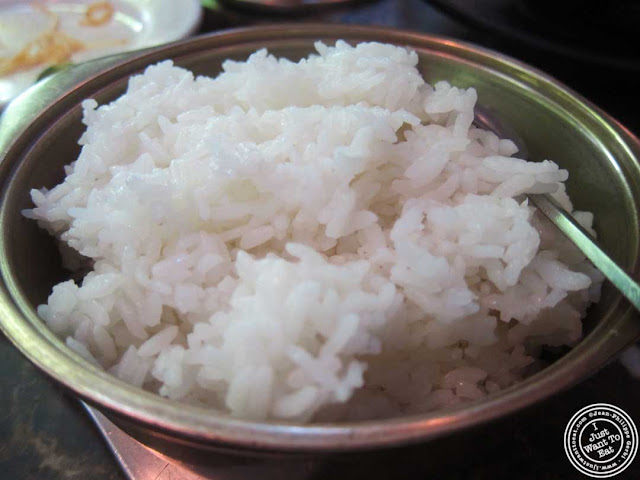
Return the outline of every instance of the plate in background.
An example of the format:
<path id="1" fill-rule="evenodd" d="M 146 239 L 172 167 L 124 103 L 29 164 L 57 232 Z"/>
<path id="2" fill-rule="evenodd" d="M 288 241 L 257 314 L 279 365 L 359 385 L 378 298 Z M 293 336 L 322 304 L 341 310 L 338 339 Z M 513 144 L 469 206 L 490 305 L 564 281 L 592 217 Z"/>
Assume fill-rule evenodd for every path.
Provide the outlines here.
<path id="1" fill-rule="evenodd" d="M 202 10 L 199 0 L 156 0 L 152 1 L 138 0 L 115 0 L 98 2 L 89 0 L 46 0 L 35 4 L 18 0 L 0 0 L 0 105 L 4 104 L 33 84 L 42 72 L 53 64 L 68 62 L 76 63 L 107 55 L 149 47 L 185 38 L 196 30 L 200 22 Z M 20 54 L 31 48 L 48 52 L 53 42 L 57 42 L 52 55 L 46 55 L 47 60 L 30 65 L 26 62 L 11 62 Z M 87 10 L 91 5 L 95 6 L 92 17 L 98 25 L 87 24 Z M 110 10 L 112 6 L 112 15 L 108 15 Z"/>

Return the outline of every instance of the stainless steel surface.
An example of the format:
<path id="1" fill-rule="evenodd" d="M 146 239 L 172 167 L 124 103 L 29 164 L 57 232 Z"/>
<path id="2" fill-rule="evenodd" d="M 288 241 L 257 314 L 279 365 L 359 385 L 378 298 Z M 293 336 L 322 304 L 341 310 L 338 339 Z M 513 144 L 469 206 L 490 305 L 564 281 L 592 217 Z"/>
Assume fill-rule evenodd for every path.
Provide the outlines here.
<path id="1" fill-rule="evenodd" d="M 202 37 L 149 51 L 97 74 L 86 72 L 80 84 L 72 87 L 70 80 L 57 85 L 55 77 L 28 92 L 6 111 L 0 136 L 0 152 L 4 152 L 0 173 L 3 189 L 0 211 L 0 315 L 4 332 L 39 368 L 107 414 L 120 427 L 157 449 L 165 451 L 226 449 L 252 452 L 323 452 L 391 446 L 430 439 L 503 416 L 557 392 L 599 368 L 640 334 L 636 313 L 612 288 L 605 288 L 601 302 L 592 309 L 586 321 L 588 335 L 575 349 L 546 369 L 514 387 L 482 400 L 449 410 L 414 416 L 355 423 L 299 425 L 274 422 L 259 423 L 233 419 L 200 408 L 177 404 L 125 384 L 79 358 L 42 324 L 33 307 L 46 298 L 53 283 L 63 277 L 52 240 L 19 213 L 29 205 L 28 189 L 45 185 L 51 186 L 62 178 L 62 166 L 75 158 L 79 149 L 75 143 L 82 130 L 79 103 L 90 95 L 105 103 L 122 93 L 127 77 L 151 63 L 168 58 L 201 74 L 216 75 L 224 58 L 242 58 L 258 47 L 268 47 L 273 53 L 295 59 L 311 52 L 313 40 L 373 40 L 411 46 L 419 55 L 421 71 L 430 83 L 444 78 L 461 87 L 475 86 L 483 103 L 490 106 L 502 120 L 521 133 L 532 158 L 551 157 L 571 172 L 569 191 L 579 208 L 595 212 L 601 243 L 626 269 L 637 272 L 640 241 L 638 214 L 640 207 L 640 144 L 637 139 L 603 112 L 548 76 L 503 55 L 449 39 L 372 27 L 305 24 L 239 30 Z M 59 99 L 39 115 L 45 97 Z"/>
<path id="2" fill-rule="evenodd" d="M 607 254 L 603 251 L 589 233 L 583 229 L 575 219 L 549 195 L 541 194 L 529 194 L 528 197 L 534 205 L 548 217 L 558 229 L 564 233 L 578 248 L 623 295 L 633 304 L 636 309 L 640 311 L 640 286 Z"/>
<path id="3" fill-rule="evenodd" d="M 281 460 L 269 461 L 230 461 L 226 456 L 209 453 L 208 462 L 188 463 L 161 453 L 137 441 L 118 427 L 98 410 L 82 402 L 84 408 L 97 427 L 112 453 L 129 480 L 244 480 L 257 478 L 261 480 L 282 479 L 285 474 L 289 478 L 309 478 L 318 465 L 318 461 L 308 458 L 301 458 L 297 460 L 288 459 L 285 466 Z"/>
<path id="4" fill-rule="evenodd" d="M 123 53 L 104 57 L 72 66 L 47 77 L 20 95 L 10 103 L 8 107 L 9 113 L 5 113 L 5 106 L 1 105 L 2 122 L 0 128 L 0 159 L 4 159 L 8 149 L 13 142 L 26 127 L 51 104 L 67 92 L 75 87 L 85 79 L 102 71 L 110 69 L 115 64 L 136 54 Z"/>
<path id="5" fill-rule="evenodd" d="M 181 468 L 169 462 L 122 431 L 97 410 L 83 403 L 83 405 L 98 428 L 128 479 L 133 480 L 165 480 L 169 479 L 192 480 L 205 480 L 205 478 Z"/>
<path id="6" fill-rule="evenodd" d="M 600 271 L 631 303 L 636 309 L 640 311 L 640 285 L 628 274 L 600 247 L 595 239 L 549 194 L 526 194 L 529 201 L 545 215 Z M 499 137 L 511 139 L 519 149 L 518 156 L 522 158 L 528 158 L 526 146 L 518 134 L 510 129 L 497 118 L 485 107 L 477 105 L 474 123 L 478 126 L 496 133 Z"/>

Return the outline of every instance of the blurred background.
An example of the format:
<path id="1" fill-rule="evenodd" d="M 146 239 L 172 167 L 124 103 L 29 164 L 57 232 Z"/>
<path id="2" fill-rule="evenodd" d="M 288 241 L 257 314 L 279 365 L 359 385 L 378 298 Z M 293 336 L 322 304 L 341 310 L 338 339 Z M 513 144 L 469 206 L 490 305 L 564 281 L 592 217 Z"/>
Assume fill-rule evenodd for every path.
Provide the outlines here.
<path id="1" fill-rule="evenodd" d="M 637 91 L 640 69 L 640 55 L 635 40 L 640 18 L 640 2 L 633 0 L 562 0 L 332 0 L 203 0 L 192 25 L 183 26 L 181 36 L 210 33 L 224 29 L 284 22 L 320 22 L 379 25 L 450 37 L 489 48 L 522 60 L 555 77 L 617 119 L 636 135 L 640 135 L 639 95 Z M 347 455 L 293 471 L 257 465 L 238 474 L 233 462 L 224 462 L 218 478 L 372 478 L 507 479 L 586 479 L 567 462 L 562 445 L 563 432 L 570 417 L 586 404 L 605 402 L 625 409 L 640 426 L 640 352 L 636 347 L 586 381 L 561 394 L 513 416 L 467 433 L 423 445 L 386 452 Z M 46 378 L 25 360 L 4 338 L 0 336 L 0 471 L 5 479 L 125 480 L 125 477 L 78 401 Z M 617 478 L 640 479 L 640 458 Z M 6 25 L 2 23 L 2 8 L 19 2 L 0 2 L 0 34 Z"/>

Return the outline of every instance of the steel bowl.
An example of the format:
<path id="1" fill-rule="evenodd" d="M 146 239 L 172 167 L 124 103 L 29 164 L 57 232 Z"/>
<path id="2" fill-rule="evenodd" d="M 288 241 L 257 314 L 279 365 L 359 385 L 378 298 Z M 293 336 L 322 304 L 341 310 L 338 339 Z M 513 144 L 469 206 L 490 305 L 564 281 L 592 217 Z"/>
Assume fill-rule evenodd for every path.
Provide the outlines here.
<path id="1" fill-rule="evenodd" d="M 569 171 L 568 190 L 578 208 L 594 212 L 601 245 L 629 271 L 638 273 L 640 188 L 640 143 L 631 133 L 604 112 L 544 73 L 496 52 L 446 38 L 373 27 L 302 24 L 232 30 L 188 40 L 143 52 L 130 58 L 99 60 L 56 75 L 23 94 L 5 111 L 0 134 L 2 202 L 0 212 L 0 314 L 3 332 L 35 365 L 83 399 L 100 409 L 120 426 L 143 442 L 186 447 L 191 450 L 224 449 L 249 452 L 328 452 L 378 448 L 428 440 L 501 417 L 546 398 L 596 371 L 640 335 L 640 323 L 635 312 L 611 286 L 605 284 L 601 301 L 591 308 L 585 322 L 586 336 L 575 348 L 546 368 L 513 387 L 479 401 L 446 410 L 398 418 L 349 423 L 297 425 L 284 422 L 256 422 L 235 419 L 200 408 L 176 403 L 126 384 L 80 358 L 47 328 L 36 314 L 35 306 L 45 301 L 53 285 L 65 277 L 53 239 L 20 214 L 30 206 L 29 189 L 56 185 L 63 177 L 63 165 L 73 161 L 79 153 L 77 141 L 82 131 L 80 102 L 90 96 L 103 103 L 122 95 L 129 77 L 155 62 L 168 59 L 199 74 L 216 75 L 224 59 L 244 59 L 254 50 L 265 47 L 275 54 L 296 60 L 312 52 L 315 40 L 379 41 L 410 47 L 418 53 L 420 70 L 429 82 L 445 79 L 458 86 L 477 88 L 480 101 L 520 134 L 532 159 L 552 158 Z"/>

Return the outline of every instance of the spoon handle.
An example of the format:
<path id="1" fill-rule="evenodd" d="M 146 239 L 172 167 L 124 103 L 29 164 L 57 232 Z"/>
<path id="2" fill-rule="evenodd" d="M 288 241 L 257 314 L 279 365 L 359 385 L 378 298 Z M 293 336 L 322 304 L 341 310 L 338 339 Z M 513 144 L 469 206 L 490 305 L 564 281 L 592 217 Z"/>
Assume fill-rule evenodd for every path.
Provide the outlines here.
<path id="1" fill-rule="evenodd" d="M 635 309 L 640 311 L 640 287 L 633 278 L 628 275 L 613 259 L 602 250 L 593 237 L 580 226 L 572 216 L 549 195 L 545 194 L 531 194 L 526 195 L 532 203 L 550 219 L 552 223 L 572 241 L 578 248 L 611 283 L 631 302 Z"/>

